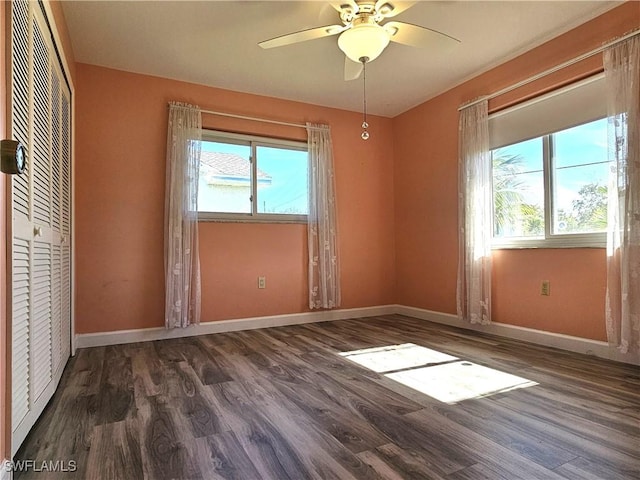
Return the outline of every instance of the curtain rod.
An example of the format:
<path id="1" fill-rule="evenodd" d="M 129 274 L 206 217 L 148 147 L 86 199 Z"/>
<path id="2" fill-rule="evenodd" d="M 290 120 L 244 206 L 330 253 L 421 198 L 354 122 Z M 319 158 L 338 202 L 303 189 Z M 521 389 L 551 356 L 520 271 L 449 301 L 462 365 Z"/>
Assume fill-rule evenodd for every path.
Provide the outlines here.
<path id="1" fill-rule="evenodd" d="M 635 30 L 619 38 L 609 42 L 595 49 L 555 66 L 512 85 L 464 104 L 459 107 L 457 111 L 460 111 L 477 104 L 485 100 L 490 100 L 528 84 L 593 56 L 612 46 L 622 42 L 630 38 L 640 34 L 640 30 Z"/>
<path id="2" fill-rule="evenodd" d="M 292 123 L 273 120 L 260 118 L 222 112 L 207 110 L 201 110 L 201 113 L 206 114 L 228 117 L 252 121 L 274 124 L 286 126 L 316 130 L 323 130 L 323 127 L 307 127 L 307 125 L 303 124 Z"/>

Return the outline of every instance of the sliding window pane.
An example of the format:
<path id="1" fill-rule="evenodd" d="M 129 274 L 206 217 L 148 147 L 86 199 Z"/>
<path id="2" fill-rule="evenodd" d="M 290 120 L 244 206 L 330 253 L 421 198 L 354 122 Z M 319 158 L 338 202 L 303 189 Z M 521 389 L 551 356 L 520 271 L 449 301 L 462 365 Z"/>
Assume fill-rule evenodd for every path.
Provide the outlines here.
<path id="1" fill-rule="evenodd" d="M 494 238 L 527 238 L 544 236 L 544 186 L 543 163 L 543 142 L 541 137 L 491 151 L 492 153 L 494 212 Z"/>
<path id="2" fill-rule="evenodd" d="M 198 201 L 198 211 L 203 212 L 230 213 L 251 213 L 251 168 L 250 157 L 251 149 L 249 145 L 244 145 L 203 141 L 200 162 Z"/>
<path id="3" fill-rule="evenodd" d="M 273 147 L 260 145 L 256 147 L 257 165 L 257 213 L 304 215 L 308 214 L 308 154 L 306 150 Z"/>
<path id="4" fill-rule="evenodd" d="M 607 190 L 609 169 L 607 158 L 607 120 L 603 119 L 552 134 L 553 154 L 553 234 L 563 234 L 605 232 L 607 225 Z"/>

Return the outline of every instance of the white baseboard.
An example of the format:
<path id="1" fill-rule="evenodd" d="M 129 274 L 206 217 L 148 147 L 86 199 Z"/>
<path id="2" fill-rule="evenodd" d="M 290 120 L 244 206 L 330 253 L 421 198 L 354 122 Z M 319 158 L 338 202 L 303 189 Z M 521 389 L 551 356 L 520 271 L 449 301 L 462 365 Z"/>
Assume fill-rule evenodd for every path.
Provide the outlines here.
<path id="1" fill-rule="evenodd" d="M 488 325 L 470 324 L 459 319 L 456 315 L 432 311 L 408 306 L 396 305 L 396 313 L 416 318 L 471 330 L 479 331 L 499 336 L 578 353 L 635 365 L 640 365 L 640 355 L 624 354 L 606 342 L 533 329 L 495 322 Z"/>
<path id="2" fill-rule="evenodd" d="M 394 305 L 381 306 L 321 311 L 227 320 L 205 322 L 182 329 L 180 328 L 168 330 L 162 327 L 83 334 L 76 334 L 75 339 L 76 348 L 81 348 L 139 342 L 192 336 L 272 327 L 329 321 L 393 314 L 396 310 Z"/>
<path id="3" fill-rule="evenodd" d="M 463 322 L 455 315 L 402 305 L 387 305 L 370 307 L 322 311 L 206 322 L 183 329 L 167 330 L 163 327 L 75 335 L 76 347 L 81 348 L 157 340 L 271 327 L 339 320 L 393 314 L 400 314 L 437 323 L 483 332 L 503 337 L 530 342 L 536 344 L 636 365 L 640 365 L 640 356 L 631 354 L 623 354 L 605 342 L 500 323 L 493 323 L 489 325 L 480 325 Z"/>

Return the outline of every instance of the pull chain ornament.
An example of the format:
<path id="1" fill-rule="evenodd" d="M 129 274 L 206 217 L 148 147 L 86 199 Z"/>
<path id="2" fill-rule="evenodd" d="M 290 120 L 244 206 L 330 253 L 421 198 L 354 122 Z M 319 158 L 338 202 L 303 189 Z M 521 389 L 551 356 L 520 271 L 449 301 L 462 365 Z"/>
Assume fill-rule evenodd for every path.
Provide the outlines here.
<path id="1" fill-rule="evenodd" d="M 367 121 L 367 110 L 366 87 L 366 62 L 370 59 L 367 57 L 361 57 L 360 60 L 363 65 L 363 121 L 362 125 L 363 131 L 360 137 L 365 141 L 369 139 L 370 135 L 367 129 L 368 129 L 369 125 Z"/>

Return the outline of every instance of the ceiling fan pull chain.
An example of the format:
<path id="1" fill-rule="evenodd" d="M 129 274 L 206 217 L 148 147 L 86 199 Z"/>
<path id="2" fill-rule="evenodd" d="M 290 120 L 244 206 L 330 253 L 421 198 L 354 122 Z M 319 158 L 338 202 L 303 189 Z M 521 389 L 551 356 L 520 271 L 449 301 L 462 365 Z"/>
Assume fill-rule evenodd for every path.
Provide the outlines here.
<path id="1" fill-rule="evenodd" d="M 368 140 L 370 136 L 368 131 L 367 112 L 366 87 L 366 63 L 368 59 L 367 57 L 363 57 L 360 59 L 363 64 L 363 121 L 362 125 L 363 131 L 360 137 L 364 140 Z"/>

